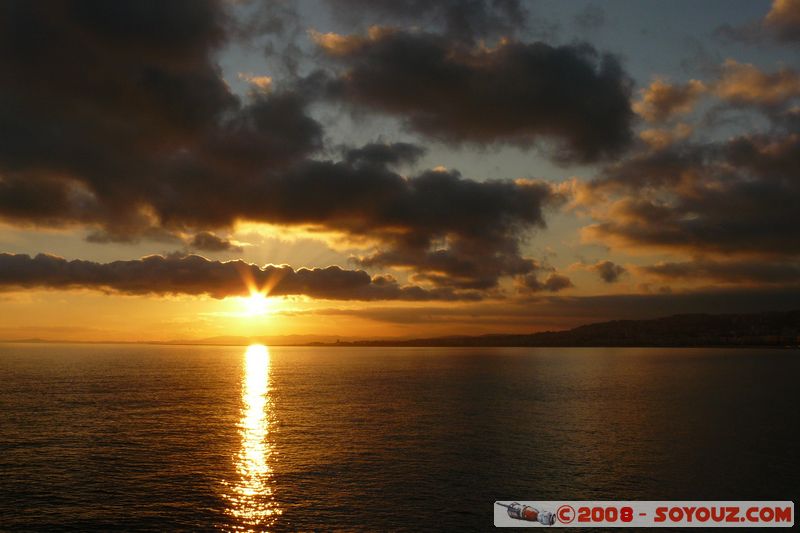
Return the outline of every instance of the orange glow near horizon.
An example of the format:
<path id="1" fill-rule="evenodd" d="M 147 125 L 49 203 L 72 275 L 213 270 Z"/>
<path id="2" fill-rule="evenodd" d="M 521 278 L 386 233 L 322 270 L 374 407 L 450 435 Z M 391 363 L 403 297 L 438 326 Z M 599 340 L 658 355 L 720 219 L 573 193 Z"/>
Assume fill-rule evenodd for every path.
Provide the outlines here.
<path id="1" fill-rule="evenodd" d="M 595 317 L 585 315 L 553 319 L 545 315 L 541 322 L 504 321 L 489 320 L 502 304 L 470 304 L 442 303 L 441 307 L 452 308 L 456 314 L 452 317 L 414 320 L 413 315 L 425 316 L 427 308 L 425 302 L 373 302 L 322 300 L 300 297 L 266 296 L 267 314 L 247 314 L 248 296 L 229 297 L 221 299 L 204 296 L 158 296 L 142 295 L 118 296 L 89 291 L 66 291 L 30 290 L 23 293 L 7 293 L 0 295 L 0 341 L 38 339 L 54 342 L 143 342 L 218 343 L 222 337 L 225 342 L 257 342 L 282 344 L 281 336 L 291 343 L 361 339 L 405 338 L 498 333 L 525 333 L 550 329 L 564 329 L 593 321 Z M 393 310 L 399 313 L 399 320 L 382 319 Z M 466 316 L 463 311 L 474 305 L 475 313 Z M 412 319 L 402 320 L 412 314 Z"/>

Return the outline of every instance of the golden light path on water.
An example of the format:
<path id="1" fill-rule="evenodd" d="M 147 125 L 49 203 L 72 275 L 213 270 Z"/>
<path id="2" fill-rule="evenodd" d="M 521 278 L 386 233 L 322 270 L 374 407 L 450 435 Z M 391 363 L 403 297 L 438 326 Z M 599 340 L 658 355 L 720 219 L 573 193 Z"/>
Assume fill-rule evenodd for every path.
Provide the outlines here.
<path id="1" fill-rule="evenodd" d="M 229 485 L 230 489 L 228 514 L 237 519 L 239 530 L 262 531 L 274 525 L 281 512 L 273 497 L 271 458 L 272 450 L 269 438 L 270 423 L 274 422 L 270 394 L 270 356 L 268 348 L 262 345 L 250 345 L 244 355 L 244 369 L 242 383 L 242 413 L 239 425 L 239 430 L 241 437 L 241 447 L 235 459 L 238 478 L 236 482 Z"/>

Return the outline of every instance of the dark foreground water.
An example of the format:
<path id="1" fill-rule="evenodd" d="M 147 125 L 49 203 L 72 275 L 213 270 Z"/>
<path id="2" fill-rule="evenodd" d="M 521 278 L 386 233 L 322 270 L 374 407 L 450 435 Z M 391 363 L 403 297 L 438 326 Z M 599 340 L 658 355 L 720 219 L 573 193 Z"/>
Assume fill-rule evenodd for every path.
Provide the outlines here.
<path id="1" fill-rule="evenodd" d="M 789 350 L 643 349 L 584 349 L 274 348 L 45 345 L 0 345 L 0 530 L 88 529 L 171 530 L 490 530 L 495 500 L 620 499 L 798 500 L 800 493 L 800 352 Z"/>

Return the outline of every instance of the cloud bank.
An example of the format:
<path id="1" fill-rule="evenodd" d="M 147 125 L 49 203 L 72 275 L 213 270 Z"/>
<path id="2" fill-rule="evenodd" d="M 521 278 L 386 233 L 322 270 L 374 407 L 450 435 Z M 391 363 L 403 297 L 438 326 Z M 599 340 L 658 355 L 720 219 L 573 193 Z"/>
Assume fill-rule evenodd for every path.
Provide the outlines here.
<path id="1" fill-rule="evenodd" d="M 238 260 L 226 262 L 213 261 L 194 255 L 179 257 L 147 256 L 139 260 L 117 261 L 106 263 L 78 260 L 69 261 L 52 255 L 40 254 L 35 256 L 1 253 L 0 258 L 0 290 L 13 290 L 34 288 L 57 289 L 89 289 L 135 295 L 158 294 L 208 295 L 215 298 L 250 295 L 249 285 L 259 290 L 266 287 L 269 296 L 303 295 L 314 298 L 338 300 L 401 300 L 418 301 L 441 300 L 477 300 L 479 295 L 473 292 L 456 293 L 445 289 L 428 290 L 415 286 L 400 286 L 392 277 L 371 275 L 361 270 L 344 270 L 337 266 L 311 269 L 269 265 L 261 267 Z"/>
<path id="2" fill-rule="evenodd" d="M 529 145 L 539 139 L 558 142 L 557 159 L 588 162 L 618 155 L 631 143 L 634 116 L 630 102 L 632 83 L 614 56 L 601 54 L 588 44 L 554 47 L 542 42 L 501 41 L 496 47 L 466 46 L 436 34 L 375 27 L 366 35 L 311 34 L 322 52 L 347 67 L 330 85 L 331 98 L 401 117 L 412 130 L 435 139 L 456 143 Z"/>

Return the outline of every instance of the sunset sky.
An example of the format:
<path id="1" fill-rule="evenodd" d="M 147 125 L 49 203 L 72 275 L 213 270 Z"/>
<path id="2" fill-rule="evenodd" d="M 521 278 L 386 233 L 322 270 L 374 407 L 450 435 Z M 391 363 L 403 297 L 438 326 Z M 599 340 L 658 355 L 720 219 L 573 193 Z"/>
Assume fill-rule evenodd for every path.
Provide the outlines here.
<path id="1" fill-rule="evenodd" d="M 541 331 L 618 318 L 646 318 L 686 312 L 749 312 L 797 308 L 800 301 L 800 0 L 613 1 L 411 0 L 38 2 L 6 0 L 0 11 L 0 340 L 29 339 L 159 341 L 234 336 L 313 335 L 346 339 Z"/>

